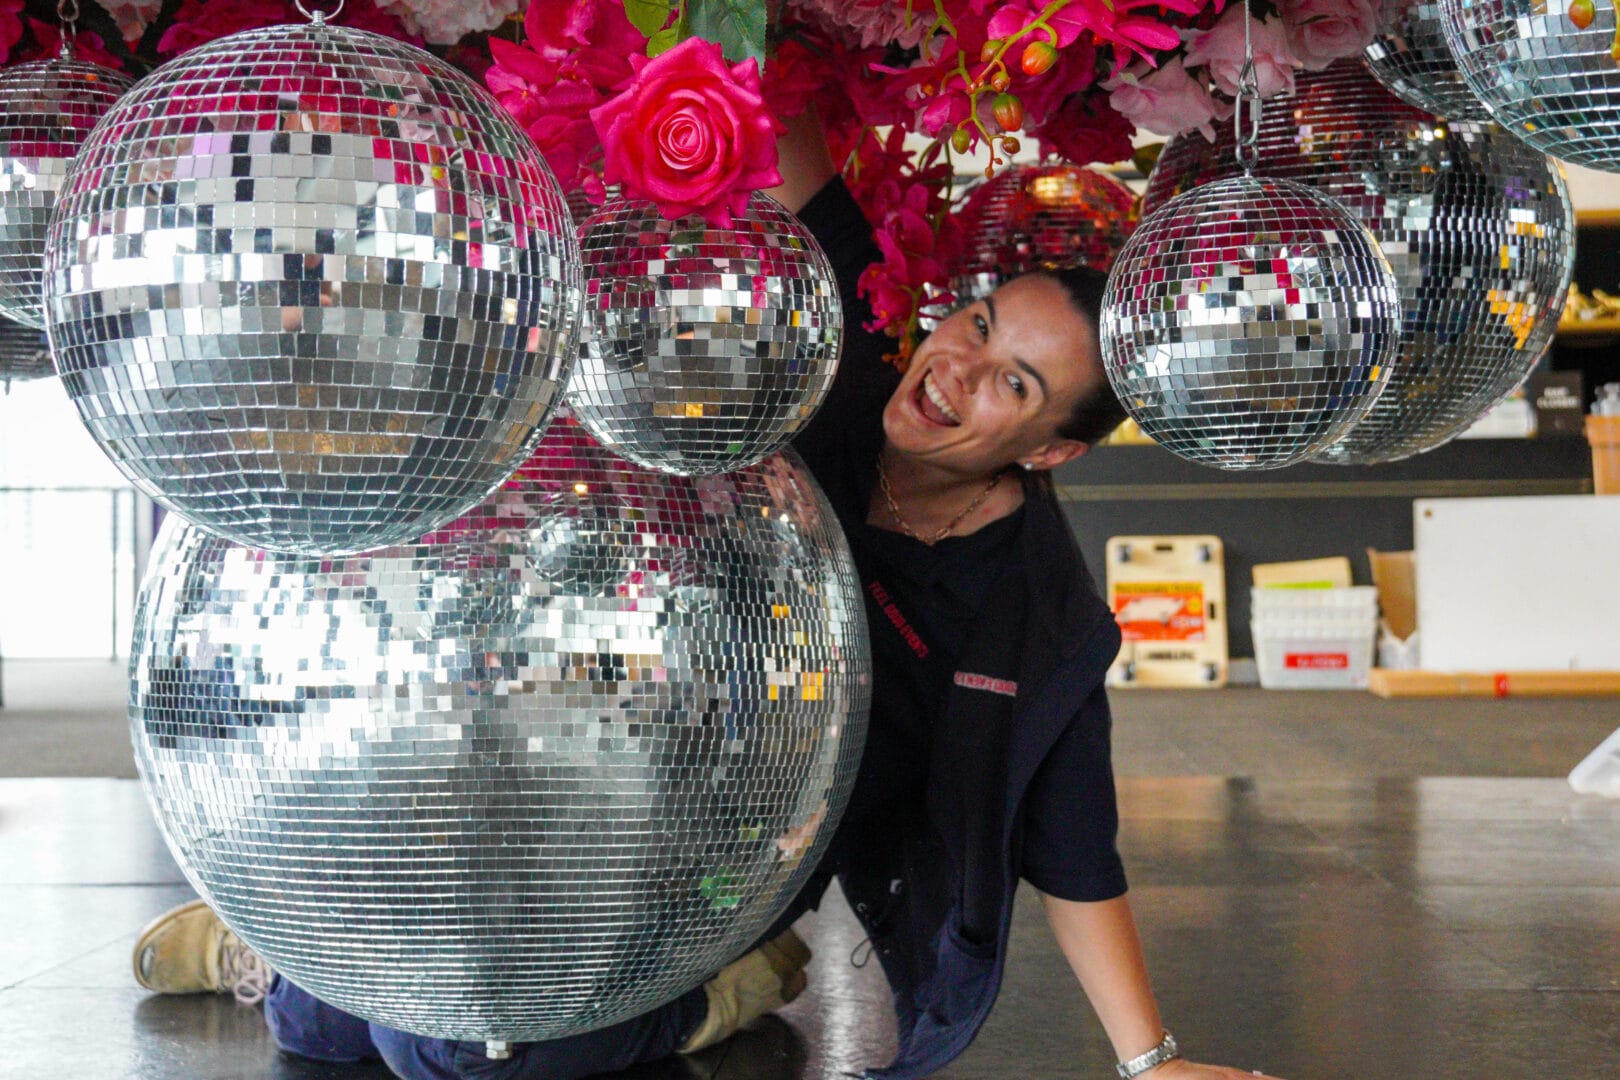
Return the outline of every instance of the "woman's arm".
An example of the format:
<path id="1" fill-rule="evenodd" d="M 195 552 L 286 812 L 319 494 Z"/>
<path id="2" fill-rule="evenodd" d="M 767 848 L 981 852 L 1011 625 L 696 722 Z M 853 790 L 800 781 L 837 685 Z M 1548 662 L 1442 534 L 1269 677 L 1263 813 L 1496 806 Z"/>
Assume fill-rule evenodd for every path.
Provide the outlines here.
<path id="1" fill-rule="evenodd" d="M 1119 1061 L 1128 1061 L 1159 1045 L 1165 1031 L 1152 989 L 1131 908 L 1125 896 L 1098 902 L 1069 901 L 1042 894 L 1043 905 L 1060 948 L 1101 1021 Z M 1258 1074 L 1192 1063 L 1178 1058 L 1141 1074 L 1154 1080 L 1253 1080 Z"/>
<path id="2" fill-rule="evenodd" d="M 837 173 L 818 114 L 813 103 L 797 116 L 786 122 L 787 130 L 778 140 L 779 168 L 783 178 L 782 184 L 765 192 L 796 215 Z"/>

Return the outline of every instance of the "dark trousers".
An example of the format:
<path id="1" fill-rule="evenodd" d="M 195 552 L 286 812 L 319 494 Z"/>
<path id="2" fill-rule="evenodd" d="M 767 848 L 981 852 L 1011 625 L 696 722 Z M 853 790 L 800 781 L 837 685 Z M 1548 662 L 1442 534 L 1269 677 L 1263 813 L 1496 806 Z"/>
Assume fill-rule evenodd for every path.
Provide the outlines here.
<path id="1" fill-rule="evenodd" d="M 360 1019 L 325 1003 L 277 975 L 264 1002 L 265 1016 L 278 1047 L 303 1057 L 332 1062 L 352 1062 L 380 1057 L 395 1074 L 407 1080 L 568 1080 L 621 1069 L 672 1054 L 704 1020 L 707 1013 L 706 994 L 701 986 L 657 1009 L 608 1028 L 558 1040 L 513 1045 L 510 1059 L 490 1060 L 482 1043 L 439 1039 L 410 1034 Z"/>

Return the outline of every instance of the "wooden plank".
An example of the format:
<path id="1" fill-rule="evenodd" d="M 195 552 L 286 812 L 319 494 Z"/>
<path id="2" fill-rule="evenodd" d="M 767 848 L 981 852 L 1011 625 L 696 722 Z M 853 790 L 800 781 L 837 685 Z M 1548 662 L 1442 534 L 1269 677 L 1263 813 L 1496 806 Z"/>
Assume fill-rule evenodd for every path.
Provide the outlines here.
<path id="1" fill-rule="evenodd" d="M 1377 668 L 1369 673 L 1369 690 L 1382 698 L 1452 697 L 1496 697 L 1597 696 L 1620 695 L 1620 671 L 1541 671 L 1488 673 L 1474 672 L 1444 672 Z"/>

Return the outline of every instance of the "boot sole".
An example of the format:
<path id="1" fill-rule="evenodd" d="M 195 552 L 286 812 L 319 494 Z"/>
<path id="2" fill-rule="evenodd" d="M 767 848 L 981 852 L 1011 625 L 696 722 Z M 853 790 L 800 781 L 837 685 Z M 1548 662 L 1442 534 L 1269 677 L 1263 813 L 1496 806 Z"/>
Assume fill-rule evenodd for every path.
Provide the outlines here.
<path id="1" fill-rule="evenodd" d="M 161 993 L 143 979 L 140 964 L 141 957 L 149 940 L 159 930 L 171 922 L 207 905 L 204 900 L 198 899 L 163 913 L 152 920 L 141 930 L 131 955 L 133 976 L 137 984 L 146 989 Z"/>

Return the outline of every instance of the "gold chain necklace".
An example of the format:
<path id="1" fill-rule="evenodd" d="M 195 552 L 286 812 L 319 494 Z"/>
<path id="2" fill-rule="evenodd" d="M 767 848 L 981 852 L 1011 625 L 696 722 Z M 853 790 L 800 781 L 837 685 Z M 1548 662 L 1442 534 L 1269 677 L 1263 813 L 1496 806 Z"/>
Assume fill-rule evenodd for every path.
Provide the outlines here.
<path id="1" fill-rule="evenodd" d="M 984 489 L 959 513 L 947 524 L 930 537 L 924 537 L 912 528 L 901 514 L 894 498 L 889 479 L 880 456 L 877 463 L 880 488 L 889 511 L 903 534 L 927 545 L 932 546 L 948 536 L 967 516 L 977 509 L 998 485 L 1003 474 L 998 472 Z"/>

